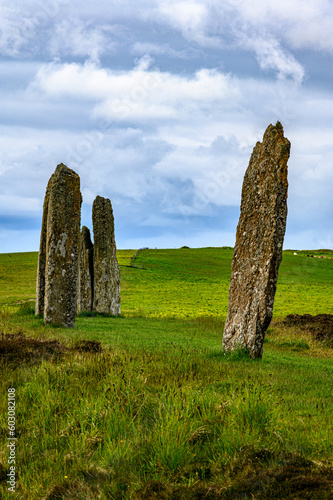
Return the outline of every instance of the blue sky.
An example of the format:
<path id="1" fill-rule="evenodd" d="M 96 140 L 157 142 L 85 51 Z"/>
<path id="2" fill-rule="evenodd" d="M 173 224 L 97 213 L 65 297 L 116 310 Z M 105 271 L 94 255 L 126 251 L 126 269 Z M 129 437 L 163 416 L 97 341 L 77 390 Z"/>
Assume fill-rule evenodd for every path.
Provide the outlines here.
<path id="1" fill-rule="evenodd" d="M 38 251 L 43 200 L 47 183 L 57 164 L 63 162 L 80 175 L 83 198 L 82 223 L 91 228 L 91 205 L 97 195 L 109 197 L 113 205 L 118 248 L 201 246 L 234 245 L 243 177 L 253 148 L 269 124 L 280 120 L 292 145 L 289 166 L 288 218 L 284 247 L 297 249 L 333 248 L 332 210 L 333 148 L 333 0 L 290 1 L 202 0 L 82 1 L 75 0 L 15 1 L 0 0 L 0 252 Z"/>

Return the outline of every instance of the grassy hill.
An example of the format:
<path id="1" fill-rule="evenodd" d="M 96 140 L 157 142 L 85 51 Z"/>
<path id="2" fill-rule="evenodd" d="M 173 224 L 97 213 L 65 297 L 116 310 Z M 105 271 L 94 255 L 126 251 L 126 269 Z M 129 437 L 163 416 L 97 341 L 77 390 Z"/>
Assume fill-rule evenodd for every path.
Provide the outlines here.
<path id="1" fill-rule="evenodd" d="M 225 317 L 227 313 L 232 254 L 232 248 L 217 248 L 187 249 L 174 250 L 141 250 L 132 261 L 135 250 L 118 250 L 118 258 L 121 270 L 122 286 L 122 313 L 127 316 L 161 317 L 195 318 L 208 315 Z M 280 269 L 274 308 L 274 316 L 281 317 L 290 314 L 316 314 L 333 312 L 333 296 L 332 292 L 333 272 L 333 251 L 301 251 L 295 256 L 293 251 L 285 251 Z M 38 253 L 24 253 L 0 254 L 0 305 L 16 305 L 21 301 L 35 298 L 36 277 Z M 317 257 L 307 257 L 313 254 Z M 320 254 L 325 258 L 319 259 Z"/>
<path id="2" fill-rule="evenodd" d="M 16 497 L 24 499 L 146 499 L 253 498 L 260 499 L 307 498 L 330 499 L 333 494 L 333 426 L 332 417 L 333 345 L 329 338 L 320 340 L 309 327 L 283 323 L 286 314 L 333 314 L 332 288 L 333 266 L 332 251 L 284 252 L 278 282 L 273 321 L 266 335 L 263 360 L 251 361 L 239 353 L 224 355 L 221 348 L 223 326 L 227 310 L 232 248 L 187 249 L 174 250 L 141 250 L 134 259 L 135 250 L 118 251 L 122 280 L 122 316 L 117 318 L 83 315 L 77 318 L 75 330 L 46 326 L 33 313 L 37 260 L 37 253 L 0 255 L 0 392 L 0 431 L 1 437 L 0 472 L 0 498 L 14 498 L 6 483 L 8 468 L 7 388 L 16 388 Z"/>

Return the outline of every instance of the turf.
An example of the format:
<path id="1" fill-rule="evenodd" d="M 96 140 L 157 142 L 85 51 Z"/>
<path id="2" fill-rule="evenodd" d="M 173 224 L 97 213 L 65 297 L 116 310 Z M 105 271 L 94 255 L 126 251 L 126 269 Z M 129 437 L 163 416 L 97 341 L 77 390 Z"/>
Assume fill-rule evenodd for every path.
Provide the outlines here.
<path id="1" fill-rule="evenodd" d="M 230 280 L 232 253 L 232 248 L 214 248 L 192 249 L 185 248 L 176 250 L 141 250 L 133 260 L 136 250 L 119 250 L 117 254 L 121 270 L 122 286 L 122 313 L 126 316 L 131 315 L 149 317 L 159 317 L 196 318 L 200 316 L 226 316 L 228 305 L 228 291 Z M 289 314 L 316 314 L 333 312 L 333 296 L 332 292 L 333 272 L 333 251 L 301 251 L 295 256 L 293 251 L 285 251 L 280 269 L 274 308 L 274 317 L 283 317 Z M 36 268 L 38 258 L 37 253 L 15 254 L 0 254 L 0 305 L 14 305 L 21 301 L 35 299 Z M 318 257 L 307 257 L 314 254 Z M 319 259 L 320 254 L 325 258 Z"/>
<path id="2" fill-rule="evenodd" d="M 287 314 L 332 314 L 332 252 L 317 252 L 326 258 L 307 257 L 315 252 L 284 251 L 279 278 L 273 320 L 266 335 L 262 361 L 249 360 L 242 351 L 225 356 L 220 346 L 227 308 L 232 248 L 207 248 L 198 249 L 118 251 L 122 282 L 122 316 L 116 318 L 97 315 L 79 315 L 74 330 L 43 325 L 42 319 L 33 315 L 37 254 L 0 254 L 1 283 L 0 344 L 0 417 L 1 454 L 0 459 L 0 491 L 4 499 L 13 498 L 6 485 L 8 469 L 6 446 L 8 434 L 7 411 L 7 389 L 14 386 L 16 394 L 17 478 L 16 497 L 24 499 L 197 499 L 201 498 L 328 499 L 333 496 L 333 429 L 332 416 L 333 344 L 302 324 L 282 321 Z"/>

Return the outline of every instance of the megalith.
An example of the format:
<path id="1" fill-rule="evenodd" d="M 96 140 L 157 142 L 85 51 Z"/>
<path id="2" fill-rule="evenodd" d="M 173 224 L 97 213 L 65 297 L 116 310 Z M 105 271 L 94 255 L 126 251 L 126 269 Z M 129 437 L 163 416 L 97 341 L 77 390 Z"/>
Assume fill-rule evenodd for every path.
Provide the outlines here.
<path id="1" fill-rule="evenodd" d="M 46 324 L 51 323 L 62 326 L 74 328 L 75 324 L 78 269 L 78 253 L 80 238 L 81 205 L 82 199 L 80 189 L 80 178 L 75 172 L 61 163 L 56 169 L 50 180 L 49 189 L 49 198 L 47 212 L 46 245 L 45 280 L 44 319 Z"/>
<path id="2" fill-rule="evenodd" d="M 46 192 L 43 205 L 43 212 L 41 232 L 39 253 L 38 258 L 36 289 L 35 314 L 43 316 L 44 312 L 45 294 L 45 280 L 46 258 L 46 250 L 47 228 L 48 208 L 50 192 L 50 188 L 52 177 L 52 175 L 47 186 Z"/>
<path id="3" fill-rule="evenodd" d="M 92 216 L 94 240 L 94 308 L 97 312 L 112 315 L 119 315 L 121 306 L 120 301 L 120 273 L 116 253 L 116 247 L 114 229 L 114 217 L 111 203 L 109 199 L 97 196 L 93 203 Z"/>
<path id="4" fill-rule="evenodd" d="M 240 218 L 238 223 L 232 263 L 232 271 L 230 284 L 228 313 L 223 334 L 223 349 L 229 352 L 238 348 L 246 349 L 252 358 L 262 358 L 265 333 L 271 321 L 279 267 L 282 257 L 282 249 L 286 225 L 287 209 L 287 163 L 290 153 L 290 142 L 284 137 L 283 128 L 279 121 L 275 126 L 269 125 L 264 134 L 262 143 L 258 142 L 254 148 L 243 181 Z"/>
<path id="5" fill-rule="evenodd" d="M 78 294 L 77 312 L 83 312 L 92 311 L 93 307 L 94 285 L 94 276 L 93 253 L 93 248 L 94 246 L 91 240 L 90 230 L 85 226 L 83 226 L 81 232 L 80 241 L 79 264 Z"/>

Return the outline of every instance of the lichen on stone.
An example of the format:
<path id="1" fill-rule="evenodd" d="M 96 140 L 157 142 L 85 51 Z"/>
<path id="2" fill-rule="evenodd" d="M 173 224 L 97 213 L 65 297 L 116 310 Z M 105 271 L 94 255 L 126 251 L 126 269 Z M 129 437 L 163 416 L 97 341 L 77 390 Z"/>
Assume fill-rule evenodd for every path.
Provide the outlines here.
<path id="1" fill-rule="evenodd" d="M 229 291 L 229 302 L 228 313 L 223 336 L 223 348 L 228 351 L 240 348 L 245 348 L 254 359 L 262 356 L 265 332 L 271 320 L 279 266 L 282 258 L 282 248 L 286 225 L 287 209 L 287 163 L 290 152 L 290 142 L 284 137 L 282 124 L 278 121 L 275 126 L 271 125 L 265 131 L 262 143 L 258 142 L 254 148 L 244 177 L 241 201 L 241 212 L 238 224 L 232 264 L 232 272 Z"/>
<path id="2" fill-rule="evenodd" d="M 44 205 L 40 252 L 37 278 L 36 313 L 44 315 L 45 324 L 51 323 L 67 327 L 74 327 L 75 323 L 78 265 L 78 252 L 81 212 L 81 205 L 80 178 L 75 172 L 61 163 L 57 167 L 48 184 Z"/>
<path id="3" fill-rule="evenodd" d="M 97 196 L 93 203 L 93 209 L 92 214 L 93 222 L 94 244 L 94 308 L 97 312 L 112 315 L 119 315 L 121 306 L 120 297 L 120 272 L 116 254 L 116 247 L 114 227 L 114 219 L 111 201 L 107 198 Z"/>

